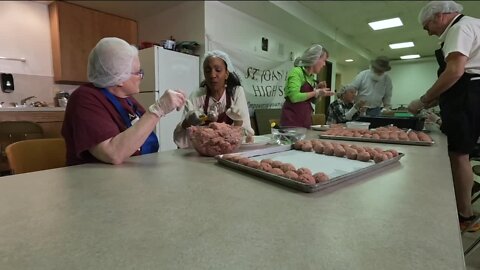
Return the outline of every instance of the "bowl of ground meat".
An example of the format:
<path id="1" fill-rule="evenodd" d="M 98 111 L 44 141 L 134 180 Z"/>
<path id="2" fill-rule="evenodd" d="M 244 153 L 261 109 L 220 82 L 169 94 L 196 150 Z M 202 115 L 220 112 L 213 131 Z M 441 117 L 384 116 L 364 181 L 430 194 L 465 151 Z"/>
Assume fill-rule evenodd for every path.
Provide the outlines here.
<path id="1" fill-rule="evenodd" d="M 187 132 L 190 143 L 198 153 L 204 156 L 210 156 L 210 157 L 218 155 L 231 153 L 237 150 L 240 146 L 242 142 L 243 131 L 241 127 L 233 126 L 223 123 L 212 122 L 207 126 L 193 126 L 188 128 Z"/>

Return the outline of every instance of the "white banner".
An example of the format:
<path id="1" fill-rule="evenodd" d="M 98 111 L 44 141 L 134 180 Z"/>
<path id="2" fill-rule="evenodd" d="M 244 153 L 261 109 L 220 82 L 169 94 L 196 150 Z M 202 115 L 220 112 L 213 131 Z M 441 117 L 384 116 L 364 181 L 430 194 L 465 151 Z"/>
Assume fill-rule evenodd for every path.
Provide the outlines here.
<path id="1" fill-rule="evenodd" d="M 219 50 L 223 51 L 229 55 L 235 68 L 235 73 L 240 77 L 241 83 L 244 89 L 249 107 L 253 109 L 280 108 L 284 102 L 284 88 L 288 73 L 293 66 L 293 61 L 276 61 L 270 59 L 237 49 L 233 49 L 213 41 L 209 40 L 209 50 Z"/>

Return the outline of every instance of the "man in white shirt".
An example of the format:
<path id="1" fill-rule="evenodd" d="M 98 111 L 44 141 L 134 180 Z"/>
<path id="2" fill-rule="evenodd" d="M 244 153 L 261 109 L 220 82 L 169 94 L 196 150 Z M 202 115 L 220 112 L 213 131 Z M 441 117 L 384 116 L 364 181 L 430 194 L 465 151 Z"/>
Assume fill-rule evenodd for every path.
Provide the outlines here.
<path id="1" fill-rule="evenodd" d="M 480 224 L 472 222 L 477 219 L 473 213 L 471 203 L 471 195 L 473 183 L 473 176 L 469 159 L 469 155 L 472 151 L 480 134 L 480 40 L 479 36 L 480 30 L 480 20 L 476 18 L 465 16 L 460 13 L 464 7 L 452 1 L 431 1 L 420 11 L 419 20 L 425 30 L 431 35 L 438 35 L 441 43 L 441 48 L 435 52 L 439 64 L 438 79 L 420 99 L 412 101 L 408 107 L 409 111 L 417 114 L 421 109 L 431 107 L 439 103 L 442 122 L 441 131 L 447 135 L 449 155 L 454 183 L 460 226 L 462 230 L 475 231 L 480 229 Z"/>
<path id="2" fill-rule="evenodd" d="M 367 109 L 366 114 L 368 116 L 380 116 L 382 109 L 389 110 L 391 106 L 392 86 L 391 78 L 385 73 L 390 70 L 389 59 L 381 55 L 371 62 L 371 68 L 360 72 L 354 79 L 350 85 L 358 90 L 357 100 L 365 100 Z"/>

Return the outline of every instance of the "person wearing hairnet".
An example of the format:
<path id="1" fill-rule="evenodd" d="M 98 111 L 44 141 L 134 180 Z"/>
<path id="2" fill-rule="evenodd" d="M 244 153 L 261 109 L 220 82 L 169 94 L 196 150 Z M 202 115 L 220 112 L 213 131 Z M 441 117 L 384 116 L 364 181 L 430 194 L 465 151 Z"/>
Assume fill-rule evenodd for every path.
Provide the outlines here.
<path id="1" fill-rule="evenodd" d="M 160 119 L 170 112 L 183 106 L 186 98 L 184 93 L 179 90 L 168 90 L 153 104 L 146 110 L 131 96 L 140 91 L 139 87 L 143 74 L 138 56 L 138 50 L 121 39 L 112 37 L 101 39 L 91 51 L 88 60 L 88 79 L 91 83 L 80 86 L 71 95 L 66 109 L 62 132 L 67 147 L 67 165 L 73 165 L 92 162 L 102 162 L 114 164 L 120 164 L 133 155 L 137 155 L 157 152 L 159 148 L 158 140 L 153 131 Z"/>
<path id="2" fill-rule="evenodd" d="M 357 89 L 351 86 L 347 85 L 340 88 L 336 93 L 337 99 L 329 105 L 328 112 L 327 124 L 345 123 L 348 121 L 355 120 L 362 113 L 366 113 L 365 101 L 360 100 L 355 103 L 355 99 L 357 94 Z"/>
<path id="3" fill-rule="evenodd" d="M 250 118 L 245 93 L 239 78 L 229 57 L 225 52 L 217 50 L 206 52 L 203 63 L 203 69 L 205 78 L 198 89 L 192 93 L 187 101 L 182 120 L 177 126 L 174 132 L 174 140 L 179 148 L 186 148 L 190 147 L 186 129 L 191 126 L 204 125 L 213 122 L 220 122 L 238 126 L 242 126 L 245 132 L 247 142 L 252 142 L 254 133 L 251 127 Z"/>
<path id="4" fill-rule="evenodd" d="M 365 100 L 367 108 L 366 115 L 375 117 L 381 115 L 382 111 L 387 111 L 391 109 L 392 88 L 393 88 L 391 79 L 386 72 L 390 70 L 389 59 L 383 56 L 380 56 L 371 62 L 371 66 L 370 69 L 364 70 L 359 73 L 350 84 L 354 88 L 358 89 L 358 98 L 364 100 Z"/>
<path id="5" fill-rule="evenodd" d="M 294 62 L 294 68 L 289 71 L 285 87 L 285 101 L 282 107 L 280 126 L 290 126 L 310 128 L 312 124 L 312 115 L 313 111 L 312 104 L 318 98 L 325 96 L 331 96 L 333 94 L 324 82 L 317 83 L 315 77 L 325 65 L 329 53 L 319 44 L 315 44 L 310 47 L 299 57 Z"/>
<path id="6" fill-rule="evenodd" d="M 422 8 L 419 14 L 419 21 L 428 34 L 438 36 L 442 46 L 435 53 L 439 67 L 437 72 L 438 78 L 434 84 L 418 99 L 411 102 L 408 107 L 409 112 L 417 113 L 424 108 L 428 108 L 439 104 L 442 123 L 441 130 L 447 137 L 449 155 L 454 184 L 458 214 L 461 228 L 473 231 L 480 230 L 480 224 L 473 222 L 477 219 L 473 212 L 471 202 L 471 194 L 473 183 L 473 176 L 469 160 L 469 155 L 472 151 L 480 134 L 480 40 L 478 36 L 480 32 L 480 19 L 462 15 L 463 6 L 453 1 L 431 1 Z"/>

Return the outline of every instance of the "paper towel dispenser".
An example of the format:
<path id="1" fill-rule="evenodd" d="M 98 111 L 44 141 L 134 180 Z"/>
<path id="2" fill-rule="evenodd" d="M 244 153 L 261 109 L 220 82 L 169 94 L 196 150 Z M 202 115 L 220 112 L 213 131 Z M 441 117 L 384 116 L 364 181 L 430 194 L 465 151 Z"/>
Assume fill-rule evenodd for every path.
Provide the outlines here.
<path id="1" fill-rule="evenodd" d="M 1 87 L 2 91 L 6 93 L 9 93 L 14 91 L 14 82 L 13 75 L 8 73 L 0 73 Z"/>

